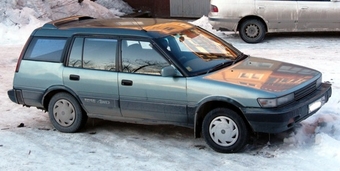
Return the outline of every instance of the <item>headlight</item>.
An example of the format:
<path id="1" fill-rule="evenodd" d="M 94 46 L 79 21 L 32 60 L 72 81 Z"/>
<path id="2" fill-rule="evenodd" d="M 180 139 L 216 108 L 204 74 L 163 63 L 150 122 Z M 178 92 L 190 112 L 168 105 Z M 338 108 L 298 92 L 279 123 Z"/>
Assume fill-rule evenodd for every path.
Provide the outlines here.
<path id="1" fill-rule="evenodd" d="M 278 98 L 270 99 L 260 98 L 258 99 L 258 103 L 259 103 L 261 107 L 265 107 L 267 108 L 272 107 L 276 107 L 287 103 L 293 100 L 294 98 L 294 94 L 292 93 L 293 94 L 289 94 Z"/>

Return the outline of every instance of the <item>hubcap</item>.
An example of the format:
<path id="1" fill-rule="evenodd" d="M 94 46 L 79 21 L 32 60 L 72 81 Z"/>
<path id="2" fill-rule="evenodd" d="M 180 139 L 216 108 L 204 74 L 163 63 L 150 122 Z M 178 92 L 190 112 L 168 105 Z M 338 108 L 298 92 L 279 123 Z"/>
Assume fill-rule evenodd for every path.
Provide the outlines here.
<path id="1" fill-rule="evenodd" d="M 72 125 L 75 119 L 75 111 L 73 105 L 68 101 L 64 99 L 60 99 L 62 100 L 58 100 L 54 105 L 53 110 L 53 115 L 55 119 L 61 126 L 65 126 L 66 127 Z"/>
<path id="2" fill-rule="evenodd" d="M 230 146 L 234 144 L 237 140 L 239 135 L 239 131 L 235 122 L 229 118 L 224 116 L 221 116 L 217 117 L 210 123 L 209 130 L 210 135 L 213 141 L 217 144 L 223 146 Z"/>
<path id="3" fill-rule="evenodd" d="M 259 32 L 259 27 L 257 25 L 251 24 L 249 25 L 245 28 L 245 32 L 248 37 L 253 38 L 257 37 L 258 36 L 260 31 Z"/>

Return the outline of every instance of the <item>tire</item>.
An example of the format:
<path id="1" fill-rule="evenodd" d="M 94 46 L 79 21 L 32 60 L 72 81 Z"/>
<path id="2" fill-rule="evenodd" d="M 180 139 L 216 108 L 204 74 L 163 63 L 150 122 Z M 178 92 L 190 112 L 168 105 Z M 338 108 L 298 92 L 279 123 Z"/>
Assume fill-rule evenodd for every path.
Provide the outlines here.
<path id="1" fill-rule="evenodd" d="M 249 19 L 244 21 L 243 21 L 240 26 L 239 33 L 242 40 L 248 43 L 257 43 L 261 42 L 264 38 L 266 33 L 266 31 L 264 23 L 257 19 Z"/>
<path id="2" fill-rule="evenodd" d="M 58 131 L 68 133 L 72 133 L 77 131 L 86 124 L 87 119 L 87 115 L 86 114 L 82 109 L 77 100 L 71 95 L 67 93 L 58 93 L 52 97 L 49 103 L 48 110 L 50 120 L 52 124 Z"/>
<path id="3" fill-rule="evenodd" d="M 216 108 L 208 113 L 205 117 L 203 121 L 202 128 L 202 133 L 205 140 L 208 145 L 214 150 L 218 152 L 225 153 L 233 153 L 242 150 L 247 143 L 248 142 L 249 134 L 248 128 L 243 120 L 235 111 L 225 108 Z"/>

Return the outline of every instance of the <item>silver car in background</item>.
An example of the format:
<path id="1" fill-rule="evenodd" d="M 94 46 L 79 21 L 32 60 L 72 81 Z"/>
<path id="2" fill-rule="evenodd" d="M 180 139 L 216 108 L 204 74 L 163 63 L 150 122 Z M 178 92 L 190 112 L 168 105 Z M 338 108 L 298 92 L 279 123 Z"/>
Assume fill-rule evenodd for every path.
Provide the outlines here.
<path id="1" fill-rule="evenodd" d="M 248 43 L 257 43 L 263 40 L 267 32 L 306 32 L 329 31 L 340 31 L 340 0 L 236 0 L 238 1 L 230 0 L 211 0 L 211 10 L 209 14 L 209 20 L 215 29 L 222 30 L 238 31 L 241 38 Z"/>

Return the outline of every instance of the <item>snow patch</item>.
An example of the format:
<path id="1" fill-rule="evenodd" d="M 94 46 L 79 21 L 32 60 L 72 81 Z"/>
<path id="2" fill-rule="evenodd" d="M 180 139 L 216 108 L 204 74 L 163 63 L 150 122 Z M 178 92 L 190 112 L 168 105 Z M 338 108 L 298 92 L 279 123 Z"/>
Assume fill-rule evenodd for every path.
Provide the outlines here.
<path id="1" fill-rule="evenodd" d="M 24 44 L 31 33 L 35 28 L 40 27 L 45 23 L 54 20 L 70 16 L 79 15 L 84 15 L 96 18 L 108 18 L 117 17 L 133 11 L 133 10 L 126 2 L 119 0 L 101 0 L 94 2 L 89 0 L 85 0 L 80 3 L 75 0 L 55 0 L 51 1 L 43 0 L 15 0 L 9 1 L 0 1 L 0 6 L 2 7 L 0 10 L 0 35 L 1 37 L 0 44 L 7 45 L 20 44 Z"/>

